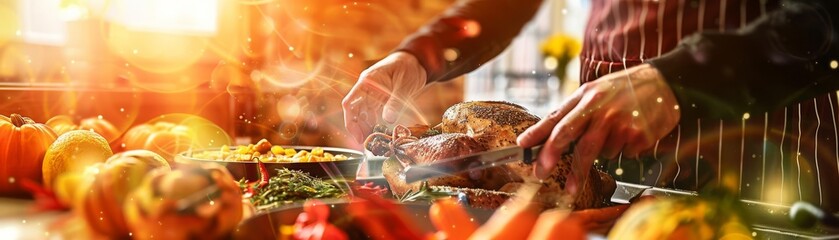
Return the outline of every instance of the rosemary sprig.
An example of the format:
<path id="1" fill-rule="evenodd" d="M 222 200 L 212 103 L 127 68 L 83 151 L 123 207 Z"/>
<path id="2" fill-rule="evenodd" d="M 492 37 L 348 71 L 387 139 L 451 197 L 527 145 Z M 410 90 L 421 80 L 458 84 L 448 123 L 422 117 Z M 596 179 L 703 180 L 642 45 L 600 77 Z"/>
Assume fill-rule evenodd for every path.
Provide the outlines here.
<path id="1" fill-rule="evenodd" d="M 454 192 L 437 190 L 429 187 L 428 182 L 422 182 L 420 188 L 416 191 L 410 190 L 406 192 L 400 196 L 396 196 L 398 201 L 403 202 L 428 201 L 431 201 L 435 199 L 454 196 L 458 196 L 458 193 Z"/>
<path id="2" fill-rule="evenodd" d="M 269 179 L 265 186 L 253 189 L 253 194 L 250 199 L 255 206 L 276 205 L 288 204 L 293 202 L 313 198 L 338 198 L 347 195 L 344 191 L 328 181 L 313 177 L 308 174 L 301 171 L 293 170 L 283 168 L 277 170 L 277 174 Z M 244 180 L 240 180 L 240 187 L 246 192 L 247 185 Z"/>

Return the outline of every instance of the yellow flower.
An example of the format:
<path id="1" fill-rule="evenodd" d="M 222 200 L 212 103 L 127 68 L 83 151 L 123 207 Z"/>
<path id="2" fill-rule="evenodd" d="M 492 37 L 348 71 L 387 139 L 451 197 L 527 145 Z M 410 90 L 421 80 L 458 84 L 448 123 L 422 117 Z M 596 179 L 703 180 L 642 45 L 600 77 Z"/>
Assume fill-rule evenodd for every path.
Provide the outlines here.
<path id="1" fill-rule="evenodd" d="M 555 75 L 560 78 L 565 77 L 566 69 L 571 60 L 579 55 L 581 50 L 581 42 L 577 39 L 571 36 L 564 34 L 555 34 L 544 41 L 541 46 L 541 50 L 545 58 L 545 67 L 549 70 L 553 70 Z"/>
<path id="2" fill-rule="evenodd" d="M 558 59 L 571 58 L 576 57 L 580 52 L 582 47 L 579 40 L 571 36 L 564 34 L 555 34 L 544 41 L 541 46 L 542 53 L 547 56 L 550 56 Z"/>

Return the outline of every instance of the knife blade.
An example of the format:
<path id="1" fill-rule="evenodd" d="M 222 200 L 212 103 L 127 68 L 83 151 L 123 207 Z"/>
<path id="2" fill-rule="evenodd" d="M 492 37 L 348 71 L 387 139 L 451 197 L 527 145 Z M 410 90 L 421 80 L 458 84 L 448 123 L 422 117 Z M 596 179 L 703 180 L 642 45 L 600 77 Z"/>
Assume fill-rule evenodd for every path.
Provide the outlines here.
<path id="1" fill-rule="evenodd" d="M 653 187 L 645 185 L 629 183 L 620 181 L 616 181 L 616 188 L 611 198 L 612 203 L 627 204 L 641 196 L 656 196 L 660 197 L 683 196 L 695 196 L 698 194 L 692 191 L 680 190 L 663 188 Z"/>
<path id="2" fill-rule="evenodd" d="M 631 200 L 643 194 L 643 192 L 653 187 L 644 185 L 628 183 L 620 181 L 616 181 L 616 188 L 611 198 L 612 203 L 626 204 L 630 203 Z"/>
<path id="3" fill-rule="evenodd" d="M 488 151 L 445 159 L 438 160 L 428 164 L 418 165 L 411 165 L 407 167 L 400 173 L 400 177 L 408 183 L 411 183 L 439 176 L 450 175 L 462 172 L 477 170 L 498 166 L 511 162 L 522 161 L 527 164 L 531 164 L 536 159 L 542 147 L 542 145 L 529 148 L 524 148 L 517 146 L 511 146 Z"/>

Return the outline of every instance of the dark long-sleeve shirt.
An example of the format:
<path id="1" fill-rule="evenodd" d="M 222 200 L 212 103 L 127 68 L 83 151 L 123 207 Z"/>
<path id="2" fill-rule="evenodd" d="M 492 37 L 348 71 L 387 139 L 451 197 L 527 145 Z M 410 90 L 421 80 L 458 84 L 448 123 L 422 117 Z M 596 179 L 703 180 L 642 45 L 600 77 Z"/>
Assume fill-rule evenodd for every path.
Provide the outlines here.
<path id="1" fill-rule="evenodd" d="M 625 33 L 587 34 L 597 39 L 586 39 L 608 49 L 590 49 L 586 52 L 599 54 L 606 61 L 616 63 L 638 63 L 666 54 L 651 61 L 665 76 L 683 105 L 694 104 L 699 105 L 683 112 L 704 116 L 739 117 L 746 112 L 771 110 L 839 88 L 839 73 L 829 65 L 839 57 L 839 36 L 835 36 L 839 23 L 834 24 L 839 14 L 838 1 L 791 1 L 780 4 L 763 1 L 710 1 L 673 0 L 642 4 L 612 3 L 596 4 L 589 20 L 607 27 L 590 29 L 596 32 L 604 32 L 610 29 Z M 505 49 L 538 9 L 541 0 L 475 0 L 462 1 L 403 42 L 399 49 L 414 54 L 428 71 L 428 82 L 448 80 L 473 70 L 493 58 Z M 445 60 L 443 52 L 450 49 L 458 52 L 458 58 L 453 61 Z M 676 31 L 663 36 L 654 32 L 663 28 Z M 583 73 L 594 71 L 597 78 L 604 72 L 597 68 Z M 678 11 L 692 4 L 695 11 Z M 645 16 L 614 16 L 623 13 Z M 720 14 L 720 11 L 733 12 L 739 14 Z M 674 49 L 673 43 L 680 41 L 680 45 Z M 642 8 L 629 13 L 634 6 Z M 777 8 L 766 14 L 767 8 Z M 707 15 L 701 20 L 699 14 Z M 721 85 L 729 86 L 722 90 Z"/>
<path id="2" fill-rule="evenodd" d="M 582 53 L 581 82 L 593 81 L 606 74 L 646 62 L 656 66 L 670 85 L 681 107 L 682 119 L 679 126 L 658 142 L 649 157 L 638 159 L 620 158 L 609 162 L 610 173 L 623 180 L 682 188 L 694 189 L 732 174 L 738 178 L 742 197 L 783 204 L 798 200 L 806 200 L 839 210 L 839 197 L 827 191 L 827 184 L 839 181 L 839 132 L 835 91 L 839 88 L 839 15 L 838 1 L 712 0 L 670 0 L 646 1 L 593 0 Z M 398 49 L 414 54 L 427 71 L 429 82 L 446 80 L 475 69 L 501 52 L 536 11 L 541 1 L 527 0 L 474 0 L 461 2 L 406 40 Z M 444 57 L 446 51 L 459 53 L 454 59 Z"/>
<path id="3" fill-rule="evenodd" d="M 830 65 L 839 59 L 839 9 L 837 1 L 791 1 L 783 3 L 776 9 L 735 31 L 726 32 L 712 31 L 690 35 L 677 47 L 666 54 L 651 61 L 663 74 L 678 97 L 681 105 L 690 106 L 684 113 L 689 120 L 699 116 L 706 117 L 740 118 L 744 113 L 771 111 L 807 99 L 839 89 L 839 71 Z"/>

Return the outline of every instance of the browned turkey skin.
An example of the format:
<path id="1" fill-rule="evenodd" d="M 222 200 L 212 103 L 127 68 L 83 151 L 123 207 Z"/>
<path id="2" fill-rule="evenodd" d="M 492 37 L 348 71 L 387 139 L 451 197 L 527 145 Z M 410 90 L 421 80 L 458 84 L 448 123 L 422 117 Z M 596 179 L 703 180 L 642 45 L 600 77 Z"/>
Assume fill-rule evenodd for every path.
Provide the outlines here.
<path id="1" fill-rule="evenodd" d="M 405 167 L 412 164 L 424 164 L 439 160 L 488 150 L 516 144 L 516 137 L 539 120 L 537 116 L 531 114 L 523 107 L 507 102 L 483 101 L 458 103 L 452 106 L 444 113 L 442 122 L 434 128 L 439 134 L 423 137 L 426 129 L 397 126 L 391 135 L 376 133 L 368 137 L 365 147 L 376 155 L 393 156 L 383 165 L 383 174 L 388 181 L 394 194 L 401 195 L 410 190 L 417 191 L 421 183 L 407 184 L 397 176 Z M 543 180 L 539 200 L 549 207 L 569 204 L 576 208 L 596 208 L 607 204 L 615 188 L 615 182 L 610 176 L 593 168 L 589 173 L 588 180 L 579 191 L 572 203 L 562 198 L 566 197 L 565 188 L 566 177 L 571 171 L 570 161 L 561 161 L 549 177 Z M 459 188 L 474 188 L 505 192 L 514 192 L 525 179 L 532 179 L 533 165 L 516 162 L 503 166 L 449 176 L 443 176 L 427 180 L 430 186 L 447 186 Z"/>

